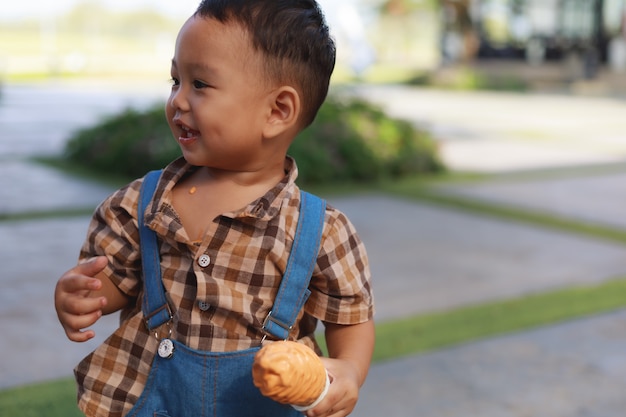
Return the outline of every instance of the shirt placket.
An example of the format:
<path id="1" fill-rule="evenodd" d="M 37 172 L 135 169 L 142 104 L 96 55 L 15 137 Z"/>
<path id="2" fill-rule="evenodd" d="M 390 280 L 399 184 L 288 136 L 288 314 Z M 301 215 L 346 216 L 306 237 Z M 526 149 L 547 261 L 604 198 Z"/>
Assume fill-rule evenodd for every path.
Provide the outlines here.
<path id="1" fill-rule="evenodd" d="M 209 248 L 209 239 L 205 238 L 201 245 L 198 248 L 195 254 L 193 264 L 193 268 L 196 279 L 196 286 L 197 290 L 195 303 L 199 310 L 206 313 L 211 307 L 211 306 L 208 300 L 207 287 L 207 276 L 212 268 L 213 260 Z"/>

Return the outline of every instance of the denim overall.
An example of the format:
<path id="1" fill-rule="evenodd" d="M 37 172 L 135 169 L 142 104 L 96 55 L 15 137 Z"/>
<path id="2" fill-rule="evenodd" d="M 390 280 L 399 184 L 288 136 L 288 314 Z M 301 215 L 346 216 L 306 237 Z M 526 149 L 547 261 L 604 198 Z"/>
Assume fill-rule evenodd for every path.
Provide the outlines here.
<path id="1" fill-rule="evenodd" d="M 134 417 L 262 417 L 281 417 L 302 416 L 299 412 L 288 405 L 283 405 L 263 396 L 252 382 L 252 364 L 259 347 L 241 351 L 218 353 L 194 350 L 175 340 L 167 337 L 161 340 L 158 353 L 155 357 L 144 391 L 128 415 Z M 265 321 L 262 330 L 267 334 L 277 339 L 287 339 L 290 330 L 310 293 L 308 286 L 318 253 L 325 212 L 325 201 L 301 191 L 301 213 L 288 263 L 272 309 Z M 159 253 L 156 241 L 156 234 L 144 225 L 143 214 L 150 201 L 161 171 L 152 171 L 145 177 L 141 192 L 138 212 L 144 280 L 143 311 L 147 327 L 151 332 L 163 325 L 171 325 L 172 317 L 161 278 Z"/>

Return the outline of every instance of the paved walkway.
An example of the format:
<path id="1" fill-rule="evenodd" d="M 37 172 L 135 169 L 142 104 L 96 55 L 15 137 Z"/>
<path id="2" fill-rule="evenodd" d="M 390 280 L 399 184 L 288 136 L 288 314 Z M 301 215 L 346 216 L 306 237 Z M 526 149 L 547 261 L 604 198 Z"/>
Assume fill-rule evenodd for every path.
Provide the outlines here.
<path id="1" fill-rule="evenodd" d="M 366 243 L 373 263 L 379 318 L 383 320 L 575 284 L 599 282 L 626 275 L 626 258 L 623 246 L 379 195 L 333 198 L 331 202 L 349 214 Z M 481 341 L 373 366 L 355 415 L 359 417 L 402 416 L 565 416 L 618 417 L 626 407 L 624 392 L 626 368 L 626 311 L 609 314 Z M 51 294 L 59 274 L 73 265 L 87 226 L 88 217 L 75 218 L 0 223 L 0 260 L 3 291 L 0 295 L 0 322 L 4 331 L 0 343 L 4 358 L 0 363 L 0 388 L 69 375 L 74 364 L 109 333 L 117 323 L 109 316 L 97 327 L 98 340 L 84 346 L 67 342 L 55 318 Z M 528 181 L 515 183 L 523 192 L 497 182 L 467 186 L 446 185 L 445 191 L 514 204 L 532 203 L 534 208 L 585 218 L 602 212 L 601 220 L 620 228 L 624 217 L 620 210 L 625 192 L 621 173 L 554 181 Z M 5 165 L 6 158 L 0 167 L 6 175 L 0 175 L 0 205 L 4 211 L 59 207 L 95 205 L 108 190 L 19 161 Z M 453 126 L 455 115 L 447 123 L 443 116 L 463 95 L 444 93 L 396 90 L 400 97 L 385 91 L 387 102 L 421 106 L 425 93 L 439 113 L 429 109 L 438 126 Z M 623 158 L 620 149 L 610 152 L 600 149 L 589 153 L 589 158 Z M 482 128 L 469 126 L 466 131 L 478 142 Z M 570 192 L 577 189 L 593 190 L 594 205 L 589 205 L 589 193 Z M 462 137 L 454 137 L 448 143 L 464 143 Z M 51 187 L 64 189 L 63 194 L 49 192 Z M 0 110 L 0 125 L 8 123 Z M 623 102 L 614 102 L 617 109 L 623 109 Z M 479 114 L 480 98 L 474 105 Z M 554 159 L 555 164 L 566 163 L 561 159 Z"/>
<path id="2" fill-rule="evenodd" d="M 616 312 L 525 332 L 493 338 L 373 366 L 361 394 L 361 398 L 354 415 L 360 417 L 469 417 L 622 417 L 626 409 L 624 390 L 626 380 L 626 310 Z"/>

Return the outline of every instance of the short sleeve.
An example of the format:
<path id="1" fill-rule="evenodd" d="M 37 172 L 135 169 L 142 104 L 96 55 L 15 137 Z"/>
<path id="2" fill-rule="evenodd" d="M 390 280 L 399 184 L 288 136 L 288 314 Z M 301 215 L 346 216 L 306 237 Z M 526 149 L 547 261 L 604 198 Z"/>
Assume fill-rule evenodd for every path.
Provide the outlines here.
<path id="1" fill-rule="evenodd" d="M 109 261 L 104 272 L 123 293 L 134 298 L 139 294 L 141 287 L 141 262 L 137 221 L 137 205 L 140 182 L 136 181 L 117 191 L 101 203 L 95 211 L 89 226 L 86 240 L 83 245 L 80 255 L 81 260 L 96 256 L 106 256 Z"/>
<path id="2" fill-rule="evenodd" d="M 353 225 L 343 213 L 329 206 L 327 210 L 325 228 L 315 270 L 309 287 L 311 294 L 305 306 L 305 312 L 310 315 L 325 322 L 344 325 L 352 325 L 362 323 L 372 319 L 374 312 L 374 303 L 371 285 L 371 274 L 366 250 Z"/>

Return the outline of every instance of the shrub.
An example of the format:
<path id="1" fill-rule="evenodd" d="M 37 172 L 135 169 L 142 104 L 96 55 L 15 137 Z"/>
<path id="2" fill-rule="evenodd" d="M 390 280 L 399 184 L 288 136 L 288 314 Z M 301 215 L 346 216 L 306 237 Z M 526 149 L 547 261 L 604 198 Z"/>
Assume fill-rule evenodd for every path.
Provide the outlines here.
<path id="1" fill-rule="evenodd" d="M 420 173 L 430 173 L 442 171 L 444 167 L 438 156 L 436 145 L 427 133 L 416 128 L 409 122 L 390 118 L 378 107 L 359 99 L 342 99 L 334 97 L 327 100 L 321 109 L 313 125 L 303 131 L 291 146 L 290 153 L 298 162 L 301 181 L 305 183 L 320 183 L 332 181 L 353 181 L 368 182 L 386 178 L 395 178 Z"/>
<path id="2" fill-rule="evenodd" d="M 288 151 L 298 162 L 301 183 L 316 184 L 334 181 L 355 181 L 366 182 L 420 173 L 442 171 L 443 166 L 437 155 L 436 147 L 426 132 L 417 129 L 407 122 L 390 118 L 379 108 L 361 100 L 330 98 L 322 107 L 314 124 L 301 133 Z M 182 154 L 168 127 L 162 104 L 142 112 L 130 109 L 107 119 L 96 126 L 79 131 L 66 144 L 66 156 L 69 160 L 102 172 L 110 171 L 133 178 L 144 175 L 147 171 L 163 167 Z"/>
<path id="3" fill-rule="evenodd" d="M 110 117 L 93 127 L 80 130 L 68 141 L 65 151 L 66 156 L 69 160 L 102 172 L 108 172 L 113 171 L 118 174 L 132 178 L 143 176 L 149 170 L 161 168 L 174 159 L 181 155 L 178 145 L 172 137 L 164 112 L 164 105 L 157 105 L 143 112 L 132 109 L 128 109 L 117 115 Z"/>

